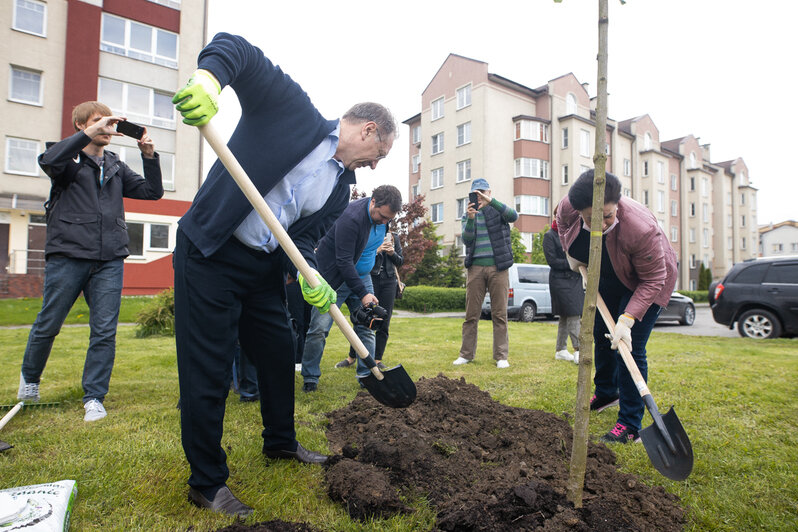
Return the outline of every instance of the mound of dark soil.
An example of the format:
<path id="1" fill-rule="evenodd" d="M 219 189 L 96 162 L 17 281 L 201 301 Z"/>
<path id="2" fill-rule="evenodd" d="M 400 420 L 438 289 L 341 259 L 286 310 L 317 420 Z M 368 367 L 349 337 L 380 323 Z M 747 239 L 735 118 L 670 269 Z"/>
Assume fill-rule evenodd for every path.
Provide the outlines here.
<path id="1" fill-rule="evenodd" d="M 217 532 L 317 532 L 317 530 L 303 523 L 293 523 L 280 520 L 272 520 L 274 521 L 262 522 L 251 525 L 245 525 L 242 523 L 235 523 L 227 527 L 218 530 Z"/>
<path id="2" fill-rule="evenodd" d="M 474 385 L 440 376 L 418 381 L 418 399 L 407 409 L 387 409 L 363 391 L 346 407 L 328 414 L 330 423 L 327 434 L 334 456 L 325 470 L 329 496 L 343 505 L 353 518 L 386 517 L 394 513 L 411 511 L 402 503 L 401 496 L 424 495 L 437 512 L 437 529 L 449 531 L 543 530 L 550 531 L 603 531 L 644 530 L 675 531 L 683 529 L 685 512 L 676 496 L 667 493 L 663 488 L 646 486 L 634 476 L 618 472 L 614 453 L 603 444 L 589 444 L 583 507 L 577 510 L 565 499 L 572 429 L 565 420 L 545 412 L 501 405 Z"/>

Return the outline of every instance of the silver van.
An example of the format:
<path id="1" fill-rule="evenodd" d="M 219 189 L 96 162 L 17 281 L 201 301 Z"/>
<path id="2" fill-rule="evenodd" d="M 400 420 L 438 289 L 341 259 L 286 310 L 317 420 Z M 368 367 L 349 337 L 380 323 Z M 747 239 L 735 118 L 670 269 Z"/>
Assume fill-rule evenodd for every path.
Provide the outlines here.
<path id="1" fill-rule="evenodd" d="M 552 305 L 548 282 L 550 269 L 549 265 L 527 264 L 513 264 L 509 269 L 508 319 L 512 319 L 525 322 L 529 322 L 542 314 L 552 317 Z M 490 295 L 486 293 L 481 313 L 483 319 L 489 319 L 491 310 L 490 301 Z"/>

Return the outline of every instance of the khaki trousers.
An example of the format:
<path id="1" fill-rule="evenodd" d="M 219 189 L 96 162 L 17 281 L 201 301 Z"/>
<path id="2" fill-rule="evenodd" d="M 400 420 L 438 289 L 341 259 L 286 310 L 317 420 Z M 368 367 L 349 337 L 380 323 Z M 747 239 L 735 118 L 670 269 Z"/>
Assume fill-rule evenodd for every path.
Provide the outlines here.
<path id="1" fill-rule="evenodd" d="M 509 276 L 508 269 L 497 273 L 496 266 L 481 266 L 473 265 L 467 269 L 466 294 L 466 314 L 462 329 L 462 343 L 459 356 L 468 360 L 474 359 L 477 344 L 478 326 L 483 301 L 487 290 L 490 294 L 493 329 L 493 360 L 507 360 L 508 352 L 507 306 L 508 302 Z"/>

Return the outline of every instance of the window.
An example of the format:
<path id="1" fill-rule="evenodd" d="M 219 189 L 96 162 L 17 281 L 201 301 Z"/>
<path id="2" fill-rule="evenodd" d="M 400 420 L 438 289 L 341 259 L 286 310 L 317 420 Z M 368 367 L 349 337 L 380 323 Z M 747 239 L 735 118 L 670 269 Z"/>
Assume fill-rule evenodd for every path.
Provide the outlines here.
<path id="1" fill-rule="evenodd" d="M 163 5 L 177 10 L 180 10 L 181 0 L 147 0 L 157 4 Z"/>
<path id="2" fill-rule="evenodd" d="M 730 192 L 729 191 L 726 195 L 726 205 L 731 206 L 732 204 L 732 193 Z"/>
<path id="3" fill-rule="evenodd" d="M 671 216 L 675 218 L 678 214 L 678 204 L 676 200 L 671 200 Z"/>
<path id="4" fill-rule="evenodd" d="M 671 230 L 671 241 L 673 242 L 677 242 L 678 240 L 678 228 L 672 225 Z"/>
<path id="5" fill-rule="evenodd" d="M 46 34 L 46 4 L 38 1 L 30 0 L 15 0 L 14 5 L 12 28 L 21 31 L 44 37 Z"/>
<path id="6" fill-rule="evenodd" d="M 690 257 L 689 265 L 690 269 L 695 269 L 696 267 L 696 258 L 695 254 L 691 254 Z"/>
<path id="7" fill-rule="evenodd" d="M 131 169 L 140 175 L 144 175 L 143 163 L 140 150 L 136 147 L 132 147 L 117 145 L 112 145 L 108 148 L 118 155 L 121 161 L 125 162 Z M 175 191 L 174 172 L 174 154 L 163 152 L 158 150 L 160 161 L 160 166 L 162 175 L 163 189 L 171 191 Z"/>
<path id="8" fill-rule="evenodd" d="M 471 105 L 471 84 L 469 84 L 463 87 L 462 87 L 456 91 L 457 101 L 457 110 L 458 110 Z"/>
<path id="9" fill-rule="evenodd" d="M 562 165 L 561 173 L 562 179 L 562 185 L 567 185 L 569 182 L 569 172 L 568 165 Z"/>
<path id="10" fill-rule="evenodd" d="M 526 252 L 531 252 L 533 248 L 533 245 L 535 233 L 527 232 L 521 232 L 521 241 L 524 247 Z"/>
<path id="11" fill-rule="evenodd" d="M 549 198 L 541 196 L 521 195 L 515 197 L 515 208 L 518 214 L 535 215 L 548 216 L 549 212 Z"/>
<path id="12" fill-rule="evenodd" d="M 471 142 L 471 122 L 467 122 L 457 126 L 457 147 Z"/>
<path id="13" fill-rule="evenodd" d="M 464 246 L 463 240 L 461 235 L 459 235 L 455 237 L 455 244 L 458 250 L 458 256 L 462 257 L 466 255 L 465 244 Z"/>
<path id="14" fill-rule="evenodd" d="M 741 227 L 745 227 L 746 223 L 746 219 L 745 215 L 741 215 Z"/>
<path id="15" fill-rule="evenodd" d="M 690 228 L 689 231 L 689 242 L 691 243 L 695 243 L 696 239 L 696 237 L 695 228 Z"/>
<path id="16" fill-rule="evenodd" d="M 626 176 L 631 176 L 631 160 L 629 159 L 624 159 L 623 162 L 623 175 Z"/>
<path id="17" fill-rule="evenodd" d="M 696 215 L 696 204 L 693 202 L 691 202 L 690 205 L 690 217 L 695 217 Z"/>
<path id="18" fill-rule="evenodd" d="M 692 176 L 690 178 L 690 191 L 694 191 L 696 190 L 695 185 L 695 178 L 696 177 Z"/>
<path id="19" fill-rule="evenodd" d="M 794 242 L 792 243 L 791 244 L 791 252 L 795 253 L 796 252 L 798 251 L 798 242 Z"/>
<path id="20" fill-rule="evenodd" d="M 727 227 L 732 227 L 733 225 L 733 217 L 730 213 L 728 216 L 727 214 Z"/>
<path id="21" fill-rule="evenodd" d="M 792 263 L 787 263 L 785 264 L 773 264 L 766 274 L 763 283 L 785 284 L 790 284 L 795 285 L 798 280 L 798 264 Z"/>
<path id="22" fill-rule="evenodd" d="M 644 150 L 648 151 L 652 149 L 652 137 L 650 133 L 646 132 L 644 136 Z"/>
<path id="23" fill-rule="evenodd" d="M 741 193 L 740 198 L 740 205 L 745 205 L 745 194 L 743 193 Z"/>
<path id="24" fill-rule="evenodd" d="M 6 144 L 5 173 L 33 176 L 40 176 L 37 158 L 40 152 L 38 142 L 19 138 L 7 137 Z"/>
<path id="25" fill-rule="evenodd" d="M 742 237 L 741 242 L 741 249 L 745 250 L 746 248 L 746 238 L 744 237 Z"/>
<path id="26" fill-rule="evenodd" d="M 416 184 L 411 187 L 411 192 L 412 198 L 410 199 L 414 200 L 418 197 L 419 193 L 419 184 Z"/>
<path id="27" fill-rule="evenodd" d="M 431 217 L 433 223 L 441 223 L 443 220 L 443 202 L 431 205 Z"/>
<path id="28" fill-rule="evenodd" d="M 629 188 L 624 188 L 623 191 L 623 195 L 627 197 L 631 197 L 631 189 Z"/>
<path id="29" fill-rule="evenodd" d="M 144 250 L 167 251 L 170 249 L 169 244 L 169 230 L 170 226 L 166 224 L 126 221 L 127 229 L 130 240 L 128 247 L 131 257 L 144 257 Z"/>
<path id="30" fill-rule="evenodd" d="M 665 226 L 665 221 L 661 219 L 658 219 L 657 222 L 660 228 L 664 230 Z"/>
<path id="31" fill-rule="evenodd" d="M 566 97 L 566 114 L 568 115 L 577 114 L 577 101 L 575 95 L 572 93 L 568 93 Z"/>
<path id="32" fill-rule="evenodd" d="M 459 220 L 463 218 L 467 211 L 468 197 L 464 198 L 460 198 L 456 200 L 456 219 Z"/>
<path id="33" fill-rule="evenodd" d="M 412 156 L 411 160 L 412 168 L 412 173 L 418 173 L 420 164 L 420 155 L 417 154 Z"/>
<path id="34" fill-rule="evenodd" d="M 549 125 L 541 122 L 530 120 L 519 120 L 515 122 L 515 140 L 529 140 L 549 143 Z"/>
<path id="35" fill-rule="evenodd" d="M 643 193 L 643 204 L 647 206 L 649 205 L 649 192 L 648 190 L 644 190 Z"/>
<path id="36" fill-rule="evenodd" d="M 689 290 L 694 291 L 697 289 L 697 285 L 696 280 L 692 279 L 694 280 L 690 280 L 689 285 Z M 694 266 L 693 267 L 694 269 Z"/>
<path id="37" fill-rule="evenodd" d="M 702 232 L 702 245 L 705 249 L 709 247 L 709 230 L 705 228 Z"/>
<path id="38" fill-rule="evenodd" d="M 677 190 L 677 186 L 678 180 L 677 182 L 677 177 L 675 174 L 671 174 L 670 179 L 671 186 L 671 190 L 675 191 Z"/>
<path id="39" fill-rule="evenodd" d="M 665 212 L 665 199 L 664 192 L 662 191 L 657 191 L 657 206 L 658 212 Z"/>
<path id="40" fill-rule="evenodd" d="M 663 184 L 665 183 L 664 172 L 664 163 L 660 161 L 657 161 L 657 179 L 658 183 Z"/>
<path id="41" fill-rule="evenodd" d="M 24 69 L 19 67 L 11 66 L 10 92 L 9 99 L 16 102 L 37 105 L 42 105 L 42 84 L 41 73 L 31 70 Z"/>
<path id="42" fill-rule="evenodd" d="M 568 139 L 569 141 L 568 134 L 568 128 L 564 128 L 562 129 L 561 138 L 562 136 L 561 145 L 562 149 L 564 149 L 568 148 Z"/>
<path id="43" fill-rule="evenodd" d="M 431 154 L 434 155 L 442 152 L 444 148 L 444 133 L 442 132 L 436 135 L 432 136 L 432 147 Z"/>
<path id="44" fill-rule="evenodd" d="M 431 120 L 436 120 L 444 116 L 444 98 L 440 97 L 431 103 Z"/>
<path id="45" fill-rule="evenodd" d="M 580 176 L 591 169 L 589 166 L 584 165 L 580 165 Z"/>
<path id="46" fill-rule="evenodd" d="M 697 168 L 697 158 L 695 152 L 691 152 L 689 156 L 689 160 L 690 168 L 692 169 Z"/>
<path id="47" fill-rule="evenodd" d="M 105 78 L 99 78 L 98 99 L 106 104 L 116 113 L 122 114 L 134 122 L 171 129 L 175 129 L 174 108 L 171 102 L 171 96 L 167 94 L 158 92 L 150 88 L 116 81 Z"/>
<path id="48" fill-rule="evenodd" d="M 702 206 L 702 221 L 706 223 L 707 222 L 709 222 L 709 212 L 708 210 L 709 206 L 707 203 L 703 203 Z"/>
<path id="49" fill-rule="evenodd" d="M 549 162 L 547 161 L 529 158 L 519 158 L 515 160 L 515 177 L 531 177 L 545 179 L 549 179 L 548 168 Z"/>
<path id="50" fill-rule="evenodd" d="M 590 133 L 588 130 L 580 129 L 580 156 L 590 157 Z"/>
<path id="51" fill-rule="evenodd" d="M 137 22 L 112 15 L 103 12 L 100 50 L 176 69 L 178 65 L 178 35 L 174 33 Z"/>
<path id="52" fill-rule="evenodd" d="M 457 163 L 457 171 L 456 182 L 460 182 L 467 181 L 471 179 L 471 159 L 466 159 L 468 160 L 461 161 Z"/>
<path id="53" fill-rule="evenodd" d="M 542 268 L 536 267 L 519 265 L 517 268 L 518 278 L 520 283 L 535 284 L 548 284 L 549 280 L 549 274 L 547 270 Z M 527 250 L 532 251 L 530 246 Z M 532 235 L 535 233 L 530 233 L 528 234 Z"/>
<path id="54" fill-rule="evenodd" d="M 443 179 L 444 171 L 443 167 L 442 167 L 431 170 L 431 183 L 430 188 L 433 189 L 441 188 L 443 185 Z"/>
<path id="55" fill-rule="evenodd" d="M 733 237 L 728 237 L 727 240 L 727 248 L 728 250 L 732 250 L 733 248 Z"/>
<path id="56" fill-rule="evenodd" d="M 414 126 L 412 130 L 412 143 L 415 144 L 419 144 L 421 139 L 421 127 L 419 126 Z"/>
<path id="57" fill-rule="evenodd" d="M 648 177 L 649 175 L 649 166 L 648 161 L 644 161 L 643 164 L 643 175 L 644 177 Z"/>
<path id="58" fill-rule="evenodd" d="M 705 197 L 708 196 L 708 179 L 706 178 L 702 178 L 701 183 L 701 195 Z"/>

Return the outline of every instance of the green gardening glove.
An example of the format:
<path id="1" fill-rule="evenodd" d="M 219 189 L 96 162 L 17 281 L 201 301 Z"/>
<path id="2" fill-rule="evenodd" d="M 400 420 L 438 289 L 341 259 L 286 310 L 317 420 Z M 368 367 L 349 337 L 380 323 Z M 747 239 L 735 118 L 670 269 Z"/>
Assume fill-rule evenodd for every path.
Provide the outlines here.
<path id="1" fill-rule="evenodd" d="M 330 306 L 336 302 L 336 293 L 317 271 L 311 269 L 320 283 L 316 288 L 311 288 L 301 273 L 298 273 L 297 279 L 301 288 L 304 300 L 308 303 L 318 308 L 321 313 L 325 313 L 329 311 Z"/>
<path id="2" fill-rule="evenodd" d="M 183 122 L 189 125 L 202 126 L 208 123 L 218 110 L 217 98 L 221 91 L 219 83 L 211 73 L 206 70 L 198 69 L 194 73 L 185 86 L 176 93 L 172 100 L 178 110 L 184 117 Z"/>

